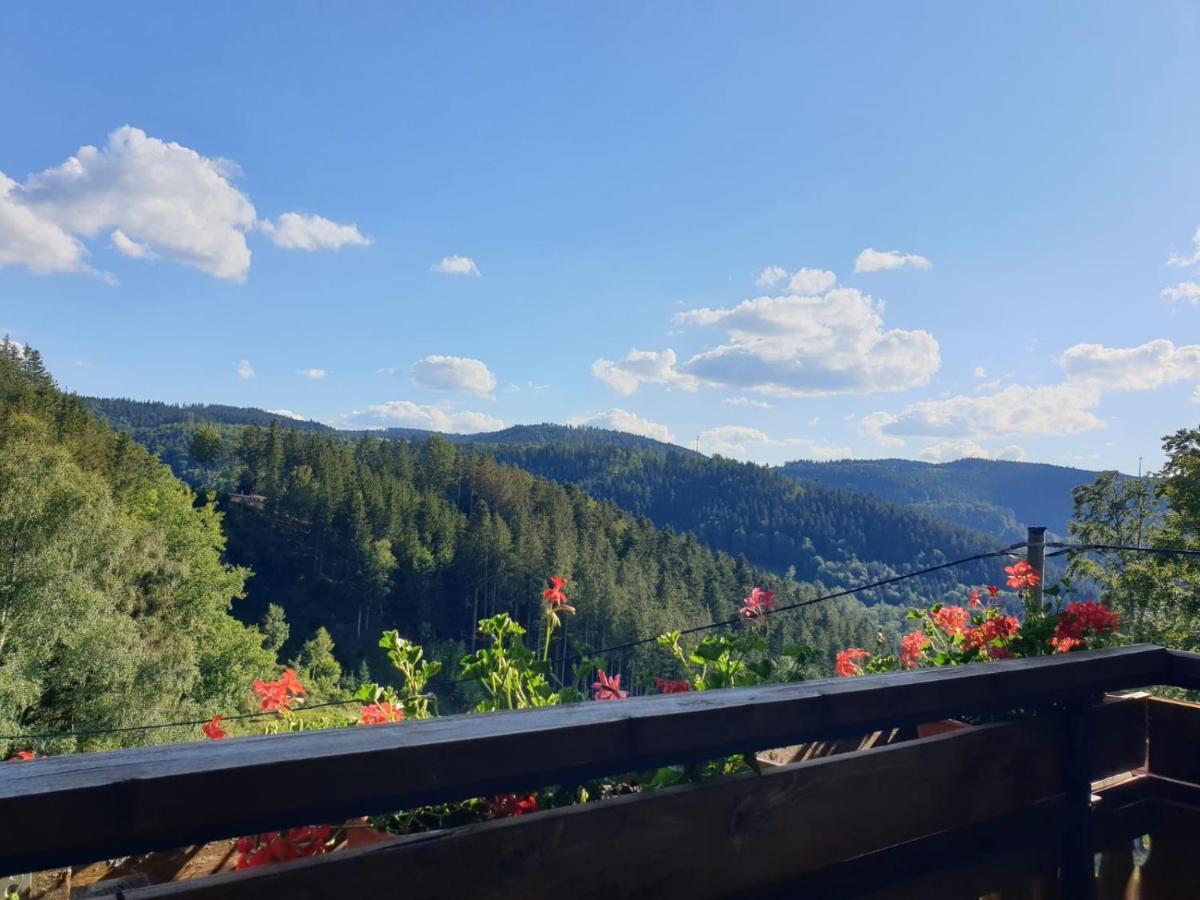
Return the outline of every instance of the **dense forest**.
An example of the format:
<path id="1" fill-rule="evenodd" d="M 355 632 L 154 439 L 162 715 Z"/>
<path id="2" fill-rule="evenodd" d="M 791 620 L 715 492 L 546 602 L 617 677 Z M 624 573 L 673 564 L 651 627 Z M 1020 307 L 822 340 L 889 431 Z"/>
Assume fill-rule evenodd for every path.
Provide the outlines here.
<path id="1" fill-rule="evenodd" d="M 710 549 L 692 534 L 659 528 L 569 484 L 558 484 L 434 436 L 418 442 L 303 434 L 276 425 L 243 429 L 227 460 L 240 492 L 229 499 L 230 558 L 256 572 L 250 591 L 255 603 L 279 602 L 302 632 L 323 624 L 348 655 L 373 646 L 380 627 L 395 627 L 425 644 L 471 648 L 477 620 L 505 610 L 536 633 L 541 611 L 539 595 L 549 573 L 568 577 L 579 612 L 558 639 L 597 649 L 735 616 L 742 597 L 756 584 L 776 590 L 781 604 L 816 594 L 815 586 L 763 572 L 741 557 Z M 898 609 L 870 609 L 855 600 L 819 605 L 779 619 L 774 640 L 809 644 L 826 660 L 847 641 L 873 641 L 880 630 L 893 635 L 900 619 Z M 648 645 L 613 661 L 632 677 L 647 671 L 659 650 Z"/>
<path id="2" fill-rule="evenodd" d="M 36 351 L 5 342 L 0 349 L 0 734 L 133 726 L 239 708 L 251 679 L 273 671 L 276 656 L 264 647 L 264 635 L 229 614 L 242 597 L 247 571 L 225 563 L 221 517 L 213 506 L 202 502 L 134 440 L 95 421 L 79 401 L 58 391 Z M 88 737 L 82 745 L 93 747 L 171 738 L 160 732 Z M 60 752 L 76 748 L 74 739 L 42 742 L 45 751 Z M 6 742 L 0 740 L 0 756 L 6 755 Z"/>
<path id="3" fill-rule="evenodd" d="M 694 534 L 705 545 L 748 560 L 761 568 L 833 588 L 854 585 L 997 547 L 997 541 L 936 517 L 860 492 L 843 491 L 813 482 L 800 485 L 769 468 L 701 454 L 646 438 L 607 430 L 542 424 L 484 434 L 444 436 L 466 452 L 482 452 L 541 477 L 573 485 L 636 516 L 646 516 L 656 525 Z M 162 404 L 137 404 L 138 420 L 123 418 L 128 402 L 91 398 L 88 402 L 118 428 L 125 428 L 193 485 L 212 484 L 232 489 L 232 469 L 217 470 L 199 465 L 190 452 L 190 440 L 199 420 L 187 408 Z M 979 565 L 863 595 L 868 602 L 906 603 L 959 595 L 963 583 L 976 583 L 987 574 Z M 226 442 L 236 442 L 241 417 L 213 417 L 214 425 Z M 377 438 L 425 440 L 429 433 L 393 429 L 370 433 Z M 354 440 L 362 433 L 340 432 L 344 440 Z"/>
<path id="4" fill-rule="evenodd" d="M 796 461 L 784 464 L 777 470 L 800 483 L 817 482 L 843 490 L 870 493 L 883 499 L 925 510 L 933 515 L 988 534 L 1006 542 L 1023 539 L 1028 525 L 1044 525 L 1056 536 L 1065 536 L 1073 514 L 1072 491 L 1078 486 L 1093 482 L 1099 473 L 1047 464 L 977 459 L 965 459 L 937 464 L 905 459 L 884 459 L 880 460 Z"/>

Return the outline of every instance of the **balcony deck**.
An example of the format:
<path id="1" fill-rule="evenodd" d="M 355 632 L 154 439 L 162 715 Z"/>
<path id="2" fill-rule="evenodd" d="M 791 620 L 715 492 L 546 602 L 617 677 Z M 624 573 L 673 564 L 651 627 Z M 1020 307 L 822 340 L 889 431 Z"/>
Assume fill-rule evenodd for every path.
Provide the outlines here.
<path id="1" fill-rule="evenodd" d="M 197 844 L 215 839 L 556 784 L 816 740 L 848 738 L 962 716 L 991 717 L 988 723 L 767 769 L 762 772 L 408 837 L 271 867 L 120 891 L 123 900 L 162 898 L 339 898 L 401 893 L 406 897 L 520 897 L 561 894 L 575 898 L 776 896 L 847 897 L 1172 897 L 1189 895 L 1194 877 L 1189 845 L 1200 821 L 1200 708 L 1143 696 L 1113 696 L 1111 692 L 1161 685 L 1200 689 L 1200 655 L 1138 646 L 1026 660 L 492 714 L 54 758 L 0 768 L 0 820 L 8 825 L 0 850 L 0 871 L 30 871 Z M 1134 853 L 1134 839 L 1150 834 L 1148 859 Z"/>

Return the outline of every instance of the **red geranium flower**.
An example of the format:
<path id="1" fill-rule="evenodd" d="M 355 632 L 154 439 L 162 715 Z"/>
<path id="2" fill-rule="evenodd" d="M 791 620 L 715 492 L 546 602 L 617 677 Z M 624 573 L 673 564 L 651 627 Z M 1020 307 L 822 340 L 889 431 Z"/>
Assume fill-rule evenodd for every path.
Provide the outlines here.
<path id="1" fill-rule="evenodd" d="M 982 602 L 982 598 L 979 589 L 972 589 L 969 599 L 969 605 L 972 607 L 979 607 Z"/>
<path id="2" fill-rule="evenodd" d="M 669 694 L 687 692 L 691 690 L 690 683 L 685 679 L 670 679 L 660 677 L 656 679 L 655 685 L 661 694 Z"/>
<path id="3" fill-rule="evenodd" d="M 750 619 L 762 616 L 774 609 L 775 604 L 773 592 L 755 586 L 751 592 L 743 601 L 743 606 L 740 611 L 741 615 L 746 619 Z"/>
<path id="4" fill-rule="evenodd" d="M 849 677 L 863 674 L 862 662 L 870 658 L 871 653 L 862 648 L 849 648 L 836 653 L 835 673 L 841 677 Z"/>
<path id="5" fill-rule="evenodd" d="M 899 659 L 902 667 L 906 669 L 912 669 L 918 667 L 925 649 L 932 643 L 923 630 L 915 630 L 905 635 L 901 643 L 901 650 Z"/>
<path id="6" fill-rule="evenodd" d="M 988 585 L 987 589 L 990 599 L 994 600 L 999 594 L 1000 590 L 997 586 L 993 585 Z"/>
<path id="7" fill-rule="evenodd" d="M 205 736 L 211 740 L 220 740 L 225 738 L 226 734 L 219 724 L 224 716 L 217 714 L 209 722 L 202 725 L 202 730 Z"/>
<path id="8" fill-rule="evenodd" d="M 360 725 L 372 725 L 385 724 L 402 720 L 406 717 L 403 708 L 386 701 L 362 706 L 360 710 Z"/>
<path id="9" fill-rule="evenodd" d="M 559 576 L 550 576 L 551 587 L 544 590 L 542 595 L 549 605 L 551 610 L 569 613 L 574 613 L 575 609 L 569 603 L 569 599 L 563 590 L 568 580 Z"/>
<path id="10" fill-rule="evenodd" d="M 36 754 L 28 750 L 21 750 L 16 752 L 6 760 L 9 762 L 18 761 L 31 761 L 38 758 Z"/>
<path id="11" fill-rule="evenodd" d="M 327 825 L 308 826 L 244 837 L 237 841 L 236 846 L 239 856 L 234 868 L 241 869 L 288 861 L 325 852 L 333 829 Z"/>
<path id="12" fill-rule="evenodd" d="M 1116 613 L 1103 604 L 1089 600 L 1069 603 L 1061 615 L 1050 643 L 1055 652 L 1064 653 L 1077 648 L 1085 647 L 1088 637 L 1114 633 L 1117 629 L 1119 619 Z"/>
<path id="13" fill-rule="evenodd" d="M 489 801 L 485 799 L 484 803 L 493 818 L 515 817 L 538 811 L 538 803 L 537 796 L 533 794 L 523 797 L 514 793 L 500 795 Z"/>
<path id="14" fill-rule="evenodd" d="M 253 688 L 260 698 L 260 707 L 262 711 L 274 712 L 291 709 L 295 698 L 305 694 L 306 690 L 299 681 L 293 669 L 287 668 L 279 680 L 271 682 L 266 682 L 259 680 L 253 681 Z"/>
<path id="15" fill-rule="evenodd" d="M 962 633 L 969 619 L 969 614 L 966 608 L 958 606 L 943 606 L 931 615 L 938 628 L 951 637 Z"/>
<path id="16" fill-rule="evenodd" d="M 979 625 L 968 629 L 964 632 L 963 649 L 969 651 L 977 650 L 984 656 L 991 658 L 1009 658 L 999 654 L 1004 649 L 1003 644 L 1016 636 L 1020 628 L 1020 621 L 1013 615 L 999 615 L 987 619 Z"/>
<path id="17" fill-rule="evenodd" d="M 620 682 L 621 678 L 620 674 L 610 677 L 601 668 L 597 673 L 598 681 L 593 684 L 593 699 L 597 701 L 607 701 L 624 699 L 628 697 L 628 693 L 621 689 Z"/>
<path id="18" fill-rule="evenodd" d="M 1024 560 L 1020 560 L 1011 566 L 1005 567 L 1004 571 L 1009 576 L 1007 582 L 1008 587 L 1017 590 L 1036 587 L 1040 580 L 1040 576 L 1030 563 Z"/>

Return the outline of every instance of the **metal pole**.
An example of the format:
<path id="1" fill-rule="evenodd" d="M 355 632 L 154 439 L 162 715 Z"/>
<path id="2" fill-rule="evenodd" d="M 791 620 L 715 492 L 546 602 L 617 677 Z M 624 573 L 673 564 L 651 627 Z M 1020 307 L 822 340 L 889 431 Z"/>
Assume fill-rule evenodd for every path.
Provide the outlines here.
<path id="1" fill-rule="evenodd" d="M 1038 574 L 1038 581 L 1031 591 L 1033 608 L 1040 610 L 1043 604 L 1044 573 L 1045 563 L 1045 536 L 1046 528 L 1039 526 L 1030 526 L 1027 530 L 1027 558 L 1029 563 Z"/>

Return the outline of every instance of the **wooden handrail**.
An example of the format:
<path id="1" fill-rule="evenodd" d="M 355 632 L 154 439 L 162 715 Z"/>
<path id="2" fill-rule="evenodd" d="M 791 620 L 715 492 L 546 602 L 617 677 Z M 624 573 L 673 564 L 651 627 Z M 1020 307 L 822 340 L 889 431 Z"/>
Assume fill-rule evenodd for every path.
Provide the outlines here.
<path id="1" fill-rule="evenodd" d="M 853 679 L 836 679 L 565 706 L 540 710 L 452 717 L 365 728 L 331 730 L 59 757 L 0 768 L 0 821 L 14 823 L 0 849 L 0 870 L 25 871 L 196 843 L 212 839 L 555 784 L 788 744 L 801 740 L 842 736 L 958 715 L 1085 699 L 1110 690 L 1171 682 L 1173 674 L 1197 663 L 1154 646 L 1139 646 L 961 667 L 926 669 Z"/>

